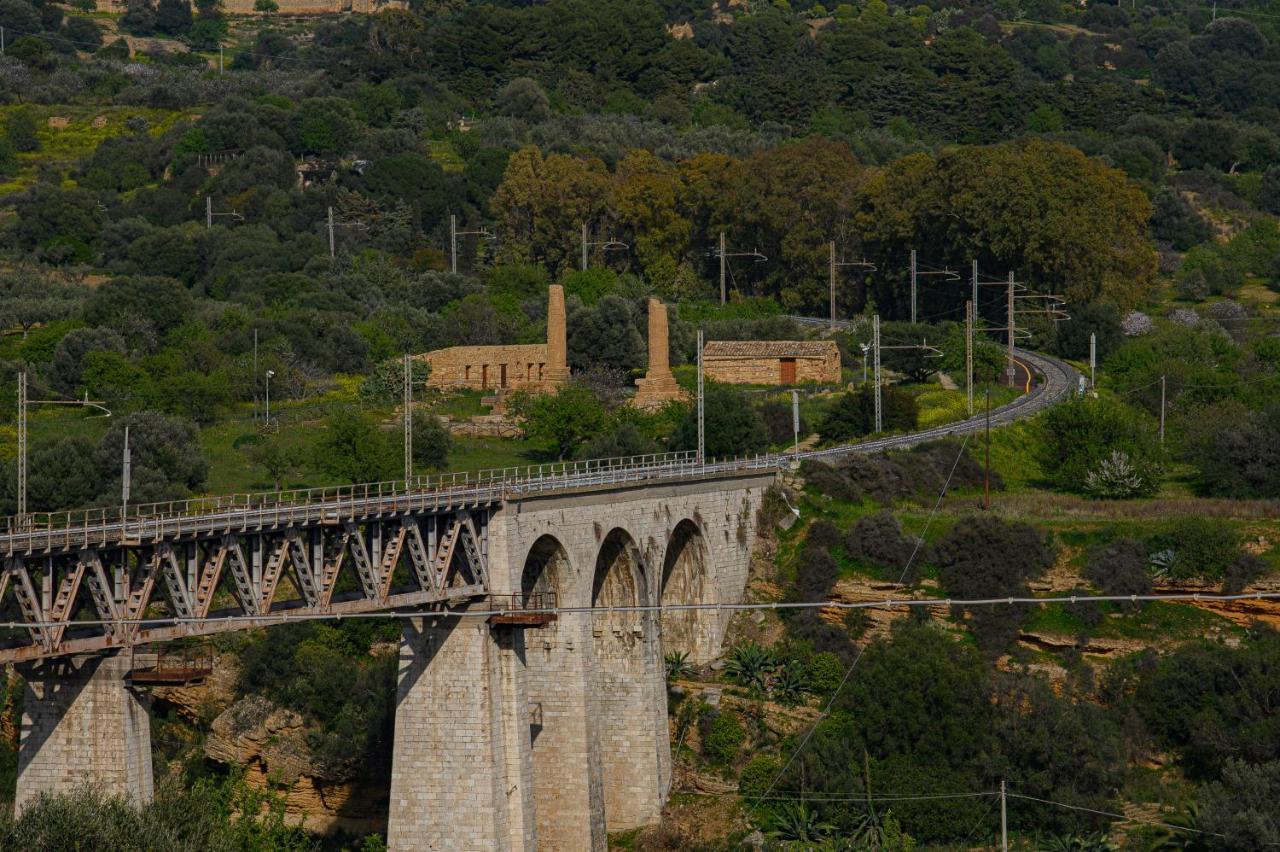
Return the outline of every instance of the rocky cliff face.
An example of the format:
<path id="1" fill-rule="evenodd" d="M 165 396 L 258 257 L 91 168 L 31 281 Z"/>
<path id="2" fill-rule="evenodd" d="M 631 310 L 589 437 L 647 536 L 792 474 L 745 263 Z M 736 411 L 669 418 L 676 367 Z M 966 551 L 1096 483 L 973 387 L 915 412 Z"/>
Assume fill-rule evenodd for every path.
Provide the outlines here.
<path id="1" fill-rule="evenodd" d="M 285 795 L 286 818 L 316 833 L 343 831 L 360 834 L 386 830 L 389 788 L 359 780 L 340 781 L 325 777 L 325 771 L 314 763 L 307 740 L 309 727 L 299 714 L 277 706 L 262 696 L 247 696 L 236 701 L 234 689 L 238 673 L 233 657 L 222 657 L 215 661 L 213 674 L 204 682 L 182 686 L 154 688 L 152 697 L 173 707 L 180 716 L 197 728 L 207 728 L 203 747 L 205 758 L 227 766 L 243 768 L 246 783 L 255 788 L 267 788 Z"/>

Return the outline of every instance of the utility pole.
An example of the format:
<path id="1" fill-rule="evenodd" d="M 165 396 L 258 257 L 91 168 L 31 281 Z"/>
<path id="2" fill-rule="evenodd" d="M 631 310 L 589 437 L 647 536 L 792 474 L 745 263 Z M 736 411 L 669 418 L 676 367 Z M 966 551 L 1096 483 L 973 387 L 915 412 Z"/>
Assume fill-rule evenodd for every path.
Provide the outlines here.
<path id="1" fill-rule="evenodd" d="M 1096 386 L 1096 333 L 1091 333 L 1090 338 L 1090 352 L 1089 356 L 1090 374 L 1090 389 L 1093 390 Z"/>
<path id="2" fill-rule="evenodd" d="M 835 240 L 829 241 L 829 279 L 830 321 L 830 329 L 833 333 L 836 329 L 836 261 Z"/>
<path id="3" fill-rule="evenodd" d="M 1008 840 L 1007 833 L 1006 782 L 1002 778 L 1000 790 L 1001 816 L 1001 834 L 1002 848 L 1003 852 L 1008 852 Z"/>
<path id="4" fill-rule="evenodd" d="M 333 210 L 332 206 L 327 206 L 327 221 L 329 249 L 331 260 L 336 257 L 336 251 Z"/>
<path id="5" fill-rule="evenodd" d="M 799 427 L 800 423 L 798 391 L 792 390 L 791 394 L 792 398 L 793 429 L 794 441 L 794 454 L 797 460 L 799 452 Z"/>
<path id="6" fill-rule="evenodd" d="M 112 414 L 102 402 L 90 401 L 87 394 L 83 400 L 32 400 L 28 398 L 28 386 L 26 371 L 18 373 L 18 390 L 17 394 L 18 414 L 17 432 L 18 444 L 17 475 L 18 482 L 17 503 L 19 523 L 26 523 L 27 502 L 28 466 L 27 462 L 28 436 L 27 424 L 28 418 L 28 409 L 33 405 L 77 405 L 102 410 L 108 418 Z"/>
<path id="7" fill-rule="evenodd" d="M 974 413 L 974 342 L 973 338 L 974 332 L 974 319 L 975 305 L 973 301 L 967 301 L 966 306 L 966 324 L 965 328 L 966 340 L 966 376 L 967 408 L 968 414 L 971 418 Z"/>
<path id="8" fill-rule="evenodd" d="M 404 468 L 406 488 L 413 475 L 413 458 L 412 435 L 413 422 L 412 417 L 412 380 L 410 355 L 406 352 L 403 357 L 404 368 L 403 387 L 403 398 L 404 414 L 403 419 L 404 439 Z"/>
<path id="9" fill-rule="evenodd" d="M 985 445 L 984 482 L 983 510 L 990 509 L 990 428 L 991 424 L 990 415 L 990 386 L 988 382 L 985 390 L 986 404 Z"/>
<path id="10" fill-rule="evenodd" d="M 719 246 L 717 252 L 720 261 L 719 270 L 721 304 L 725 305 L 727 298 L 727 279 L 728 269 L 727 262 L 729 257 L 753 257 L 757 263 L 763 262 L 768 258 L 757 250 L 746 252 L 737 252 L 731 254 L 727 252 L 725 231 L 721 230 L 719 234 Z"/>
<path id="11" fill-rule="evenodd" d="M 124 439 L 122 465 L 122 518 L 127 517 L 127 507 L 130 499 L 131 473 L 131 451 L 129 443 L 129 428 L 126 424 L 124 432 Z"/>
<path id="12" fill-rule="evenodd" d="M 275 370 L 268 370 L 266 373 L 266 427 L 271 430 L 271 376 L 275 375 Z"/>
<path id="13" fill-rule="evenodd" d="M 1159 434 L 1159 441 L 1163 446 L 1165 435 L 1166 405 L 1166 375 L 1161 375 L 1161 398 L 1160 411 Z"/>
<path id="14" fill-rule="evenodd" d="M 836 262 L 836 245 L 833 239 L 829 244 L 829 278 L 830 300 L 830 329 L 833 333 L 837 328 L 836 305 L 837 268 L 843 266 L 862 267 L 872 271 L 876 269 L 875 264 L 867 262 L 865 258 L 861 261 Z"/>
<path id="15" fill-rule="evenodd" d="M 213 216 L 212 211 L 212 200 L 210 195 L 206 195 L 206 228 L 211 230 Z"/>
<path id="16" fill-rule="evenodd" d="M 224 73 L 224 61 L 223 46 L 219 43 L 219 72 L 220 74 Z"/>
<path id="17" fill-rule="evenodd" d="M 253 336 L 254 343 L 253 348 L 253 378 L 254 418 L 256 422 L 258 413 L 257 408 L 257 403 L 258 399 L 257 395 L 258 363 L 258 331 L 255 326 Z"/>
<path id="18" fill-rule="evenodd" d="M 1007 296 L 1008 332 L 1008 357 L 1010 364 L 1010 368 L 1012 371 L 1015 331 L 1014 294 L 1015 278 L 1014 274 L 1011 270 L 1008 275 Z"/>
<path id="19" fill-rule="evenodd" d="M 722 307 L 726 302 L 726 280 L 727 262 L 725 233 L 722 229 L 719 233 L 719 260 L 720 258 L 719 271 L 720 297 Z"/>
<path id="20" fill-rule="evenodd" d="M 876 433 L 880 433 L 882 429 L 881 386 L 881 361 L 880 338 L 880 319 L 878 314 L 873 316 L 873 369 L 874 399 L 874 425 Z"/>
<path id="21" fill-rule="evenodd" d="M 450 214 L 450 269 L 453 274 L 457 274 L 458 269 L 457 256 L 457 237 L 465 235 L 493 236 L 485 228 L 466 230 L 457 230 L 456 214 Z"/>
<path id="22" fill-rule="evenodd" d="M 703 352 L 704 345 L 703 336 L 703 331 L 700 327 L 697 333 L 697 397 L 696 401 L 697 417 L 697 452 L 696 459 L 699 464 L 705 464 L 705 435 L 704 412 L 704 385 Z"/>
<path id="23" fill-rule="evenodd" d="M 975 326 L 978 313 L 978 288 L 979 284 L 978 271 L 978 262 L 975 258 L 972 262 L 972 272 L 971 283 L 972 293 L 971 297 L 974 308 L 974 312 Z"/>
<path id="24" fill-rule="evenodd" d="M 917 321 L 917 251 L 913 248 L 910 252 L 910 322 L 914 325 Z"/>
<path id="25" fill-rule="evenodd" d="M 581 228 L 581 268 L 584 272 L 588 267 L 589 248 L 593 246 L 600 246 L 602 253 L 612 250 L 624 250 L 630 247 L 626 243 L 608 238 L 594 241 L 589 241 L 588 224 L 584 222 Z"/>
<path id="26" fill-rule="evenodd" d="M 27 375 L 24 371 L 18 375 L 18 406 L 19 410 L 18 427 L 18 514 L 20 519 L 25 520 L 26 513 L 27 473 Z"/>

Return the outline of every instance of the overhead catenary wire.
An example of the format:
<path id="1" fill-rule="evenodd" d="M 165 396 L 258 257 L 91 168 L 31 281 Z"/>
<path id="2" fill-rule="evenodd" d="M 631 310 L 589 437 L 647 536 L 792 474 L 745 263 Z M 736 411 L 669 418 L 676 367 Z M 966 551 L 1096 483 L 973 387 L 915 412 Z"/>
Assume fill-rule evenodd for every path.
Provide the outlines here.
<path id="1" fill-rule="evenodd" d="M 1234 594 L 1187 592 L 1141 595 L 1088 595 L 1018 596 L 972 599 L 948 598 L 902 598 L 854 602 L 836 601 L 745 603 L 732 604 L 716 603 L 549 607 L 503 607 L 435 610 L 421 609 L 367 612 L 301 612 L 291 616 L 288 610 L 264 614 L 222 614 L 203 617 L 163 617 L 108 619 L 21 621 L 0 622 L 0 627 L 6 629 L 119 625 L 159 627 L 163 626 L 228 624 L 239 628 L 309 621 L 340 621 L 346 619 L 386 618 L 395 619 L 446 618 L 468 619 L 517 614 L 602 616 L 619 613 L 663 613 L 697 611 L 737 612 L 818 609 L 857 610 L 944 606 L 966 608 L 980 606 L 1101 603 L 1192 602 L 1201 603 L 1280 600 L 1280 592 L 1257 591 Z"/>
<path id="2" fill-rule="evenodd" d="M 778 782 L 810 741 L 819 724 L 828 716 L 835 701 L 852 675 L 864 653 L 867 645 L 860 645 L 856 654 L 836 688 L 828 699 L 818 718 L 809 726 L 800 742 L 772 779 L 761 796 L 767 796 L 772 792 Z M 965 451 L 969 436 L 965 434 L 950 470 L 916 543 L 897 580 L 897 585 L 901 585 L 911 568 L 920 550 L 930 526 L 948 490 L 956 469 Z M 754 800 L 757 805 L 762 799 L 758 796 Z"/>

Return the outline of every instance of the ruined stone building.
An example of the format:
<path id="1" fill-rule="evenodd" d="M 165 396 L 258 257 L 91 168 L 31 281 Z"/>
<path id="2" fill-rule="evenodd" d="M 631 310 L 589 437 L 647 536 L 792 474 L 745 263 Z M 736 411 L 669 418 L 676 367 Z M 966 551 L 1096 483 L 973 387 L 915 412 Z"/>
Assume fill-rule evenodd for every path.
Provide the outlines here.
<path id="1" fill-rule="evenodd" d="M 562 385 L 569 377 L 564 295 L 561 285 L 550 285 L 548 296 L 547 342 L 543 344 L 472 346 L 461 346 L 432 351 L 422 356 L 431 366 L 427 387 L 447 389 L 550 389 Z"/>
<path id="2" fill-rule="evenodd" d="M 710 341 L 705 344 L 703 352 L 704 375 L 710 379 L 731 384 L 790 385 L 810 382 L 824 384 L 838 384 L 841 380 L 841 364 L 837 343 L 829 340 L 805 341 Z"/>

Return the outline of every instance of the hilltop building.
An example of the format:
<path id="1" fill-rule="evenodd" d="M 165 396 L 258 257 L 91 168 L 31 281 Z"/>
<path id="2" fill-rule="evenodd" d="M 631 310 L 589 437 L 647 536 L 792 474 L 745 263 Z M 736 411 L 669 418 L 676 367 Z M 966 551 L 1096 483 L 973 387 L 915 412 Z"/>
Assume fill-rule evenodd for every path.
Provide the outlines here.
<path id="1" fill-rule="evenodd" d="M 810 382 L 825 384 L 839 384 L 841 380 L 841 364 L 837 343 L 829 340 L 806 341 L 711 341 L 706 343 L 703 350 L 703 367 L 705 376 L 716 381 L 733 384 L 790 385 Z"/>
<path id="2" fill-rule="evenodd" d="M 422 357 L 430 364 L 431 372 L 427 383 L 428 387 L 451 389 L 465 388 L 483 390 L 535 389 L 550 390 L 564 384 L 569 378 L 564 294 L 561 285 L 551 285 L 548 289 L 547 343 L 543 344 L 451 347 L 426 353 Z"/>

